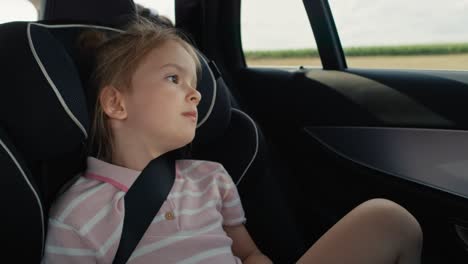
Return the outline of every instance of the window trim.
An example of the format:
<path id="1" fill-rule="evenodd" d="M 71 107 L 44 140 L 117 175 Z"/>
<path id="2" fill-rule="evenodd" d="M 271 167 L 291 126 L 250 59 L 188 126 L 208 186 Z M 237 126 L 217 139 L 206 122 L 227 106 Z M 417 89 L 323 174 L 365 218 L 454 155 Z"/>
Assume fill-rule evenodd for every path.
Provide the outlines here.
<path id="1" fill-rule="evenodd" d="M 329 4 L 327 0 L 303 0 L 303 1 L 315 39 L 317 47 L 322 63 L 323 69 L 328 70 L 345 70 L 347 66 L 343 50 Z"/>

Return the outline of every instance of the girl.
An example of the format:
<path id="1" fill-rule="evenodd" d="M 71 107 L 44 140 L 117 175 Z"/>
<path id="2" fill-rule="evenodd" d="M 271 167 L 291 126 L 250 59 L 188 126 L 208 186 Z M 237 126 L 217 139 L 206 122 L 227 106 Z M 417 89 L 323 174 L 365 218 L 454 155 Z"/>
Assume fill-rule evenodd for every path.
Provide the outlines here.
<path id="1" fill-rule="evenodd" d="M 88 168 L 72 186 L 58 198 L 51 208 L 45 255 L 45 263 L 111 263 L 116 253 L 121 234 L 124 214 L 124 195 L 146 165 L 158 156 L 189 144 L 194 138 L 197 121 L 197 106 L 201 99 L 200 93 L 196 90 L 197 76 L 200 66 L 193 48 L 177 34 L 174 28 L 164 27 L 140 20 L 131 25 L 126 31 L 108 39 L 98 37 L 95 74 L 96 83 L 99 88 L 93 124 L 91 143 L 96 150 L 96 157 L 87 157 Z M 206 161 L 178 160 L 176 164 L 176 179 L 168 197 L 130 258 L 128 263 L 272 263 L 270 259 L 260 252 L 244 226 L 245 218 L 236 188 L 228 174 L 220 164 Z M 419 263 L 422 240 L 420 225 L 411 214 L 395 203 L 381 199 L 374 199 L 361 204 L 342 219 L 324 235 L 299 259 L 296 263 L 397 263 L 402 264 Z"/>

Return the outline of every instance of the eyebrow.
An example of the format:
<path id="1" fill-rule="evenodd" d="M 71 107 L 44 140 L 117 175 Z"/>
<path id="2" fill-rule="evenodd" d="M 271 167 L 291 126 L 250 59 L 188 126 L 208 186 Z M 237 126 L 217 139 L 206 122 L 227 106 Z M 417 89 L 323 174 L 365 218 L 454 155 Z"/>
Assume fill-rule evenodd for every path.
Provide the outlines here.
<path id="1" fill-rule="evenodd" d="M 161 69 L 169 67 L 171 67 L 175 68 L 180 71 L 185 73 L 189 72 L 186 68 L 178 64 L 172 63 L 168 63 L 161 66 Z M 198 77 L 196 72 L 193 79 L 193 81 L 195 84 L 196 85 L 198 81 Z"/>
<path id="2" fill-rule="evenodd" d="M 186 71 L 187 70 L 183 67 L 177 64 L 173 63 L 166 63 L 168 64 L 163 64 L 165 65 L 161 66 L 161 68 L 172 67 L 176 68 L 182 71 Z"/>

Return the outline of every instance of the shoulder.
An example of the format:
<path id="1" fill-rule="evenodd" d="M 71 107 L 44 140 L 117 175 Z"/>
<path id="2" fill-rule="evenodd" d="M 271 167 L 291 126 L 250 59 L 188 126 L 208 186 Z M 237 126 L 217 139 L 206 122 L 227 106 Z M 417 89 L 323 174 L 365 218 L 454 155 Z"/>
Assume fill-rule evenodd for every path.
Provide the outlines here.
<path id="1" fill-rule="evenodd" d="M 182 160 L 177 160 L 176 163 L 176 167 L 179 173 L 184 174 L 188 174 L 195 175 L 200 173 L 204 174 L 217 171 L 226 171 L 221 163 L 211 161 L 201 160 L 193 160 L 186 159 Z"/>
<path id="2" fill-rule="evenodd" d="M 72 226 L 78 229 L 86 222 L 86 219 L 92 218 L 101 209 L 108 204 L 121 199 L 115 199 L 118 194 L 120 193 L 124 194 L 109 184 L 95 180 L 86 178 L 81 175 L 75 182 L 62 193 L 57 198 L 52 205 L 49 214 L 49 220 Z"/>
<path id="3" fill-rule="evenodd" d="M 183 177 L 187 177 L 193 179 L 205 178 L 210 175 L 214 178 L 218 178 L 224 181 L 228 181 L 232 179 L 231 178 L 226 170 L 222 164 L 217 162 L 212 161 L 200 160 L 190 160 L 176 160 L 176 169 L 178 174 Z"/>

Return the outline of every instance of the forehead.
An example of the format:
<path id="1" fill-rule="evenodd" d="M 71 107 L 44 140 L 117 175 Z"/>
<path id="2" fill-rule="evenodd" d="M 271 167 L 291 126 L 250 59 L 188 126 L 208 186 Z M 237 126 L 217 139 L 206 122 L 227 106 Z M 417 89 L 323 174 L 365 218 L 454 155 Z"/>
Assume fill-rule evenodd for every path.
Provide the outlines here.
<path id="1" fill-rule="evenodd" d="M 196 64 L 193 57 L 181 43 L 177 41 L 173 40 L 168 40 L 159 46 L 151 50 L 141 64 L 148 66 L 153 69 L 158 68 L 158 69 L 166 65 L 174 64 L 180 66 L 180 70 L 184 70 L 196 74 Z"/>

